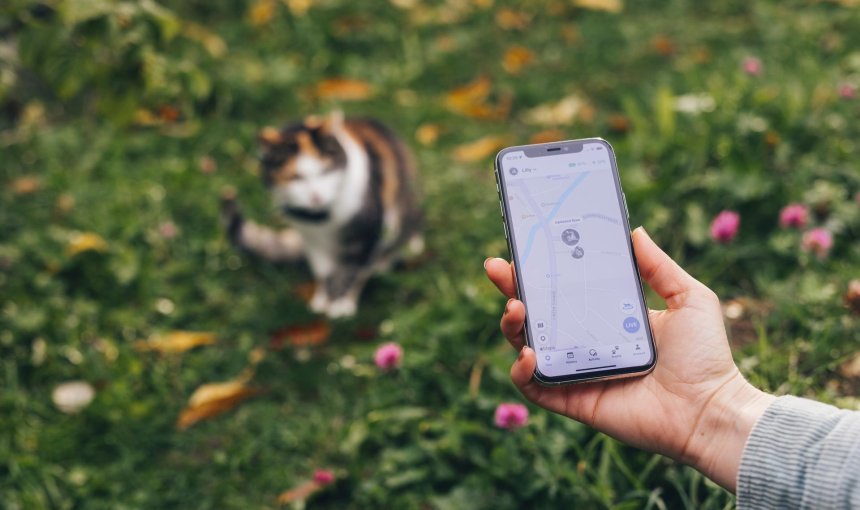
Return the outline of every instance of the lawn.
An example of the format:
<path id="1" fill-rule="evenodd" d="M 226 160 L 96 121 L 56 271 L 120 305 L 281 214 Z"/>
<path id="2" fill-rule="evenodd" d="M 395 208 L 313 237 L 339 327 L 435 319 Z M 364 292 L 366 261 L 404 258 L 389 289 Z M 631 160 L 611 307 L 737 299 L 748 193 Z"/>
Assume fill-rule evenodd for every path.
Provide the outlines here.
<path id="1" fill-rule="evenodd" d="M 532 141 L 601 136 L 615 147 L 633 226 L 641 225 L 687 269 L 721 295 L 734 354 L 743 373 L 758 387 L 860 409 L 860 14 L 856 1 L 540 0 L 423 1 L 259 0 L 252 2 L 60 0 L 13 0 L 0 7 L 0 495 L 2 508 L 416 508 L 420 509 L 609 508 L 732 508 L 734 497 L 686 466 L 634 449 L 529 404 L 528 425 L 511 431 L 494 426 L 494 411 L 501 402 L 524 402 L 507 377 L 514 354 L 497 329 L 503 300 L 482 274 L 485 256 L 507 256 L 492 172 L 492 157 L 500 147 Z M 217 209 L 222 189 L 234 187 L 248 217 L 281 226 L 260 180 L 255 137 L 261 127 L 340 108 L 348 115 L 372 116 L 395 128 L 413 149 L 419 165 L 426 218 L 427 252 L 370 281 L 356 318 L 327 323 L 307 310 L 310 273 L 303 265 L 277 265 L 236 250 L 226 239 Z M 95 394 L 90 403 L 60 408 L 51 394 L 68 381 L 83 381 Z M 372 361 L 377 347 L 389 341 L 403 346 L 400 368 L 381 371 Z M 709 228 L 720 211 L 736 211 L 741 227 L 719 241 Z M 807 221 L 781 226 L 780 213 L 788 204 L 801 204 Z"/>

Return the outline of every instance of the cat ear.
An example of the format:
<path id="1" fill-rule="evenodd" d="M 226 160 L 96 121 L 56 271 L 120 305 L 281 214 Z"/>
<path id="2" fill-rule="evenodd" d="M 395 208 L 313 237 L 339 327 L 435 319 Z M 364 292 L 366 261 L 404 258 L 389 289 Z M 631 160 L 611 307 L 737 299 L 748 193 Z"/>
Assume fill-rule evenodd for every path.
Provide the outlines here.
<path id="1" fill-rule="evenodd" d="M 331 132 L 338 132 L 343 129 L 344 121 L 344 114 L 342 110 L 333 110 L 327 116 L 324 124 L 327 129 Z"/>
<path id="2" fill-rule="evenodd" d="M 261 129 L 257 135 L 257 139 L 260 144 L 266 147 L 270 147 L 278 144 L 283 141 L 283 137 L 280 131 L 274 127 L 268 126 Z"/>

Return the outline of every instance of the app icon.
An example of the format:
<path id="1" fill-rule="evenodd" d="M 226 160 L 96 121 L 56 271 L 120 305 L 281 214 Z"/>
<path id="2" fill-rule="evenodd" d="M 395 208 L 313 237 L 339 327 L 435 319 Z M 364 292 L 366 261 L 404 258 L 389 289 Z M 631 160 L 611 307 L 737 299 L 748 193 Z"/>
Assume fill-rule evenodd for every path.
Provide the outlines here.
<path id="1" fill-rule="evenodd" d="M 623 299 L 620 303 L 620 310 L 624 313 L 628 315 L 634 314 L 636 310 L 636 306 L 633 300 L 627 299 Z"/>
<path id="2" fill-rule="evenodd" d="M 562 232 L 561 237 L 562 241 L 566 244 L 570 246 L 575 246 L 580 240 L 580 235 L 577 230 L 571 229 L 567 229 Z"/>
<path id="3" fill-rule="evenodd" d="M 576 259 L 581 259 L 584 255 L 584 251 L 582 247 L 578 246 L 572 251 L 572 257 Z"/>
<path id="4" fill-rule="evenodd" d="M 574 359 L 574 353 L 572 352 L 567 352 L 566 357 L 569 359 Z"/>
<path id="5" fill-rule="evenodd" d="M 629 317 L 623 320 L 623 328 L 629 333 L 633 333 L 637 332 L 640 328 L 640 324 L 638 320 L 634 317 Z"/>
<path id="6" fill-rule="evenodd" d="M 589 350 L 589 355 L 593 356 L 597 356 L 598 353 L 597 353 L 596 349 L 593 349 L 593 348 Z"/>
<path id="7" fill-rule="evenodd" d="M 516 167 L 512 167 L 509 169 L 509 173 L 513 176 L 515 176 L 518 174 L 518 170 Z"/>

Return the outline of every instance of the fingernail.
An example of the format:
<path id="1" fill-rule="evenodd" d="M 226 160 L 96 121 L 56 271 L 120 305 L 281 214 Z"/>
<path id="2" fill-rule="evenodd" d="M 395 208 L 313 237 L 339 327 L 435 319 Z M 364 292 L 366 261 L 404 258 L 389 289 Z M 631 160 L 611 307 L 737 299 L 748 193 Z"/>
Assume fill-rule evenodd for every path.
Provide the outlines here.
<path id="1" fill-rule="evenodd" d="M 483 265 L 483 266 L 486 270 L 486 266 L 488 262 L 493 258 L 491 257 L 487 257 L 484 262 Z"/>
<path id="2" fill-rule="evenodd" d="M 506 303 L 504 311 L 504 314 L 507 314 L 509 311 L 509 306 L 510 304 L 513 300 L 513 298 L 510 298 Z"/>
<path id="3" fill-rule="evenodd" d="M 523 360 L 525 353 L 525 349 L 526 351 L 527 347 L 523 347 L 519 352 L 519 354 L 517 360 L 518 361 L 519 361 Z"/>

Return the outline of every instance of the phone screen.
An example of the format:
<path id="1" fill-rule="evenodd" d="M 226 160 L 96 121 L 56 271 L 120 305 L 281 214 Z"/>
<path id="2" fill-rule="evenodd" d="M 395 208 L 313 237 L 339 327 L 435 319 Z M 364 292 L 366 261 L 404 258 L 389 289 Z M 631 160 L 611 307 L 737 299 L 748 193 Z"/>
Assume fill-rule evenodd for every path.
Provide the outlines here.
<path id="1" fill-rule="evenodd" d="M 526 307 L 526 336 L 537 355 L 537 377 L 545 382 L 575 381 L 642 371 L 653 366 L 655 354 L 638 272 L 634 262 L 626 210 L 611 147 L 604 140 L 592 139 L 504 149 L 497 157 L 497 167 L 501 196 L 520 295 Z"/>

